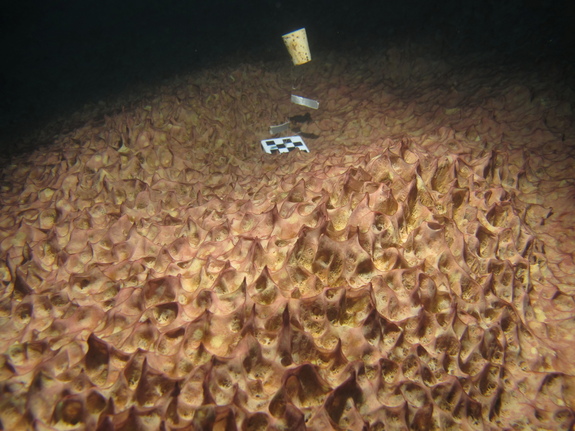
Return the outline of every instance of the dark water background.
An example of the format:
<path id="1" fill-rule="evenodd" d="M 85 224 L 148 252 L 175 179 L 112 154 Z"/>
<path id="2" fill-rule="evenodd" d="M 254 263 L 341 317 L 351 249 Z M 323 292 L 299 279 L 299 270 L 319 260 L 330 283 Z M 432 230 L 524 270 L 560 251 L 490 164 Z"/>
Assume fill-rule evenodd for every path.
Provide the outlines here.
<path id="1" fill-rule="evenodd" d="M 485 53 L 496 61 L 515 62 L 525 68 L 553 66 L 563 68 L 567 75 L 575 70 L 575 0 L 484 0 L 480 1 L 450 0 L 357 0 L 351 1 L 329 0 L 211 0 L 197 1 L 175 0 L 53 0 L 13 2 L 0 11 L 0 34 L 4 62 L 0 74 L 0 150 L 5 154 L 24 150 L 19 143 L 53 120 L 136 85 L 154 85 L 177 75 L 227 62 L 288 58 L 280 35 L 305 26 L 313 54 L 324 49 L 337 49 L 343 54 L 368 48 L 374 52 L 386 50 L 391 44 L 407 40 L 434 44 L 444 55 L 467 53 Z"/>

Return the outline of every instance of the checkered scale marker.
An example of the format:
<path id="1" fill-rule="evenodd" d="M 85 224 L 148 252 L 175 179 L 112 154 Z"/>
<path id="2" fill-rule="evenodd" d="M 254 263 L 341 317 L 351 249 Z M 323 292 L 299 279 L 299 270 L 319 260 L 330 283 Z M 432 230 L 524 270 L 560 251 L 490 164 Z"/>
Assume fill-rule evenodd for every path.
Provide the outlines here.
<path id="1" fill-rule="evenodd" d="M 282 153 L 286 153 L 291 151 L 295 149 L 298 149 L 302 151 L 309 152 L 308 148 L 300 136 L 290 136 L 292 137 L 287 137 L 271 139 L 266 139 L 261 141 L 261 144 L 264 151 L 269 154 Z"/>

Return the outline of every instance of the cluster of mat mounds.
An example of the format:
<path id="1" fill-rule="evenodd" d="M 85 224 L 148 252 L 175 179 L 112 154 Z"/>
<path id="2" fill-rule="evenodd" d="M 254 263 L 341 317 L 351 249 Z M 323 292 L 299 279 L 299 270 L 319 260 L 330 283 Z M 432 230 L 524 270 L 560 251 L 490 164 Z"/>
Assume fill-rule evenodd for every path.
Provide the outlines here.
<path id="1" fill-rule="evenodd" d="M 268 128 L 302 109 L 289 104 L 290 66 L 270 64 L 212 70 L 174 82 L 133 108 L 59 137 L 54 145 L 17 160 L 2 171 L 0 222 L 0 419 L 2 429 L 128 430 L 263 429 L 571 429 L 575 420 L 575 385 L 573 221 L 574 159 L 563 141 L 574 140 L 573 113 L 558 89 L 527 74 L 473 67 L 472 58 L 457 67 L 422 54 L 392 48 L 385 56 L 336 63 L 330 56 L 315 60 L 305 71 L 301 95 L 318 98 L 322 104 L 305 131 L 320 136 L 307 142 L 311 152 L 269 156 L 258 147 Z"/>

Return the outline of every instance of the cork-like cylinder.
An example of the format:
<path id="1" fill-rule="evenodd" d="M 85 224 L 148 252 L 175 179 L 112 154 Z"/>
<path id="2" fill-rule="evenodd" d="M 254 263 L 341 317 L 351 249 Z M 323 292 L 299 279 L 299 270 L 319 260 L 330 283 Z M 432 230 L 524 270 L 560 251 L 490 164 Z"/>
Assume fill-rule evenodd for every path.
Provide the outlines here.
<path id="1" fill-rule="evenodd" d="M 311 61 L 311 54 L 309 48 L 306 31 L 304 27 L 300 29 L 286 34 L 282 36 L 285 44 L 292 58 L 294 65 L 299 65 L 304 64 Z"/>

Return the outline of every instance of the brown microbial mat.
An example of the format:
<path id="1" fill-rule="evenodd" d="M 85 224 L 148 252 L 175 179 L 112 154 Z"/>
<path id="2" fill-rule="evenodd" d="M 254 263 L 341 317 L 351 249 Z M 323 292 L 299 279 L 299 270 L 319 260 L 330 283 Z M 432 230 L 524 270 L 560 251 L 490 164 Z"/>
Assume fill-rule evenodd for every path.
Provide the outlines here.
<path id="1" fill-rule="evenodd" d="M 15 159 L 2 170 L 0 221 L 0 422 L 4 430 L 405 430 L 569 430 L 574 424 L 575 407 L 575 171 L 573 95 L 555 68 L 544 75 L 520 68 L 492 66 L 474 57 L 445 60 L 415 45 L 392 48 L 381 54 L 352 58 L 318 53 L 302 70 L 298 93 L 322 103 L 300 130 L 318 137 L 307 142 L 311 153 L 265 154 L 259 146 L 271 126 L 308 111 L 289 102 L 293 77 L 290 62 L 229 65 L 176 79 L 101 121 L 87 117 L 84 125 L 55 138 L 52 145 Z"/>

